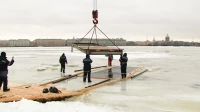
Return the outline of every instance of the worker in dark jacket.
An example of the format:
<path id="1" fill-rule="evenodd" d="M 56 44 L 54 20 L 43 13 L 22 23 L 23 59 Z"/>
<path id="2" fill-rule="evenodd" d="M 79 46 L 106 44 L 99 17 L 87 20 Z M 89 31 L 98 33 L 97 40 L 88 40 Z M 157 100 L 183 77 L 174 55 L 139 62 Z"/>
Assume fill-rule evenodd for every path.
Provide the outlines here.
<path id="1" fill-rule="evenodd" d="M 65 62 L 67 65 L 67 59 L 64 53 L 63 53 L 60 58 L 59 61 L 61 65 L 61 72 L 65 73 Z"/>
<path id="2" fill-rule="evenodd" d="M 119 62 L 120 60 L 121 70 L 121 74 L 122 78 L 126 78 L 126 72 L 128 59 L 127 57 L 127 53 L 124 53 L 123 56 L 120 57 Z"/>
<path id="3" fill-rule="evenodd" d="M 87 54 L 85 59 L 83 59 L 84 67 L 83 68 L 84 72 L 83 81 L 86 82 L 86 77 L 88 77 L 88 82 L 92 82 L 90 77 L 91 75 L 91 66 L 92 60 L 91 60 L 89 55 Z"/>
<path id="4" fill-rule="evenodd" d="M 3 91 L 5 92 L 11 90 L 7 87 L 8 83 L 8 75 L 7 77 L 8 73 L 8 66 L 11 66 L 14 62 L 14 56 L 11 61 L 8 61 L 6 55 L 6 53 L 5 52 L 1 52 L 0 61 L 0 90 L 3 82 Z"/>

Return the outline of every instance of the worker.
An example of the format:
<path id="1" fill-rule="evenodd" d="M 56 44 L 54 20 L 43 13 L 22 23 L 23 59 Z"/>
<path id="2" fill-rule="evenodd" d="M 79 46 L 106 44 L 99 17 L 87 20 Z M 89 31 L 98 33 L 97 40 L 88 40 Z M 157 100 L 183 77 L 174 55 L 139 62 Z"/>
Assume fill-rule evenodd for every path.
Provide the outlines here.
<path id="1" fill-rule="evenodd" d="M 6 53 L 5 52 L 1 52 L 0 61 L 0 90 L 3 82 L 3 91 L 5 92 L 11 90 L 7 87 L 8 83 L 8 75 L 7 77 L 8 73 L 8 66 L 11 66 L 14 62 L 14 58 L 13 56 L 11 61 L 9 61 L 7 60 Z"/>
<path id="2" fill-rule="evenodd" d="M 112 66 L 113 55 L 108 55 L 108 66 Z"/>
<path id="3" fill-rule="evenodd" d="M 63 53 L 60 58 L 59 61 L 61 65 L 61 72 L 65 73 L 65 62 L 67 65 L 67 62 L 68 64 L 67 59 L 64 53 Z"/>
<path id="4" fill-rule="evenodd" d="M 124 53 L 123 56 L 120 57 L 119 62 L 120 60 L 121 70 L 121 76 L 123 78 L 121 79 L 126 78 L 127 62 L 128 62 L 127 53 Z"/>
<path id="5" fill-rule="evenodd" d="M 83 82 L 86 82 L 86 77 L 88 77 L 88 81 L 89 83 L 92 82 L 90 76 L 91 78 L 91 66 L 92 60 L 90 58 L 89 54 L 86 54 L 86 58 L 84 59 L 83 60 L 84 65 L 83 68 L 84 71 Z"/>

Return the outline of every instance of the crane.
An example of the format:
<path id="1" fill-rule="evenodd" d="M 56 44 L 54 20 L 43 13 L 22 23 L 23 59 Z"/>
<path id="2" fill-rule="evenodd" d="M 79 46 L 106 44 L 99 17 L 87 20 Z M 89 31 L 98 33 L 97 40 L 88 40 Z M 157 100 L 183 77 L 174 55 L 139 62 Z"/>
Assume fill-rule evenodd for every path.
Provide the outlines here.
<path id="1" fill-rule="evenodd" d="M 79 50 L 87 54 L 94 55 L 121 55 L 123 53 L 123 49 L 121 49 L 117 46 L 115 44 L 99 27 L 97 27 L 98 21 L 99 23 L 98 18 L 98 13 L 97 4 L 97 0 L 93 0 L 93 9 L 92 14 L 93 22 L 94 26 L 88 31 L 84 37 L 78 40 L 72 44 L 72 50 L 71 50 L 73 53 L 73 47 L 74 47 Z M 107 37 L 107 39 L 116 47 L 111 47 L 103 46 L 99 45 L 97 37 L 97 29 L 106 37 Z M 92 35 L 91 38 L 90 38 L 88 43 L 85 43 L 81 41 L 92 31 Z M 92 40 L 95 33 L 96 39 L 96 43 L 92 43 Z"/>

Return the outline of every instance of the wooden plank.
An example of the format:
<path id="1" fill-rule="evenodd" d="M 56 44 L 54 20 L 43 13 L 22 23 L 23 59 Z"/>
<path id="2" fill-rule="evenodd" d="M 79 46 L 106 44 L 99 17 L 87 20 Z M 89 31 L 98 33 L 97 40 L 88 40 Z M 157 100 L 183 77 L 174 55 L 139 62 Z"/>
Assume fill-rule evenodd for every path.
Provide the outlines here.
<path id="1" fill-rule="evenodd" d="M 115 47 L 111 47 L 103 46 L 89 46 L 89 50 L 122 50 L 124 49 L 119 49 Z M 88 48 L 88 46 L 77 46 L 80 48 L 84 50 L 87 50 Z"/>
<path id="2" fill-rule="evenodd" d="M 84 43 L 80 42 L 82 43 L 72 43 L 75 45 L 82 45 L 89 46 L 87 45 L 97 46 L 101 46 L 99 44 L 95 43 Z"/>
<path id="3" fill-rule="evenodd" d="M 99 82 L 89 86 L 85 87 L 86 88 L 87 88 L 98 85 L 104 83 L 108 81 L 110 81 L 110 79 L 106 79 L 106 80 Z"/>
<path id="4" fill-rule="evenodd" d="M 127 78 L 122 79 L 120 78 L 115 80 L 107 79 L 103 81 L 92 85 L 83 89 L 77 91 L 61 90 L 61 93 L 42 93 L 43 89 L 47 87 L 41 86 L 32 86 L 27 88 L 26 86 L 12 87 L 10 91 L 6 92 L 1 92 L 0 90 L 0 102 L 9 102 L 18 101 L 22 99 L 23 98 L 30 100 L 39 101 L 39 102 L 54 101 L 64 100 L 65 98 L 69 98 L 75 96 L 81 95 L 90 90 L 94 89 L 107 85 L 115 83 L 120 81 L 130 79 L 128 78 L 133 78 L 146 71 L 148 70 L 144 70 L 143 67 L 140 67 L 136 69 L 129 73 L 129 76 L 127 73 Z M 60 90 L 59 87 L 58 89 Z M 142 71 L 143 70 L 145 71 Z"/>
<path id="5" fill-rule="evenodd" d="M 54 84 L 62 81 L 65 80 L 78 76 L 80 74 L 77 74 L 73 75 L 69 75 L 64 78 L 59 79 L 51 82 L 53 83 L 51 84 Z"/>
<path id="6" fill-rule="evenodd" d="M 104 83 L 98 84 L 98 85 L 87 88 L 82 89 L 77 91 L 78 92 L 82 92 L 83 93 L 88 91 L 91 90 L 98 88 L 103 86 L 112 84 L 120 81 L 129 79 L 135 74 L 143 69 L 143 67 L 138 67 L 138 68 L 127 74 L 127 77 L 122 79 L 122 78 L 117 79 L 109 81 Z"/>
<path id="7" fill-rule="evenodd" d="M 80 51 L 84 53 L 85 53 L 87 52 L 76 45 L 74 43 L 73 47 Z"/>
<path id="8" fill-rule="evenodd" d="M 97 47 L 89 48 L 89 50 L 85 48 L 80 47 L 76 47 L 77 49 L 84 53 L 86 53 L 92 55 L 104 55 L 108 54 L 115 55 L 120 55 L 124 52 L 123 51 L 122 49 L 118 50 L 120 49 L 112 49 L 104 47 L 100 48 L 101 47 Z"/>
<path id="9" fill-rule="evenodd" d="M 40 102 L 53 101 L 64 100 L 62 99 L 68 98 L 74 96 L 80 95 L 81 94 L 76 92 L 65 90 L 61 90 L 61 93 L 44 93 L 42 92 L 45 87 L 41 86 L 33 86 L 29 88 L 27 88 L 23 86 L 19 87 L 12 87 L 10 91 L 8 92 L 3 92 L 1 93 L 0 91 L 0 102 L 9 102 L 18 101 L 22 99 L 23 98 L 30 100 L 38 101 Z"/>
<path id="10" fill-rule="evenodd" d="M 65 77 L 64 77 L 51 81 L 38 85 L 40 86 L 44 86 L 50 84 L 52 84 L 63 81 L 64 80 L 72 78 L 77 76 L 78 75 L 82 74 L 84 72 L 81 72 L 73 75 L 69 75 Z"/>
<path id="11" fill-rule="evenodd" d="M 62 82 L 61 81 L 69 79 L 79 75 L 82 75 L 83 73 L 84 72 L 80 72 L 69 76 L 64 77 L 51 81 L 41 84 L 40 85 L 40 86 L 44 86 L 49 84 L 53 84 L 58 82 Z M 90 71 L 92 71 L 99 70 L 97 69 L 99 68 L 101 69 L 105 69 L 108 67 L 106 66 L 102 66 L 100 67 L 96 68 L 98 67 L 95 68 Z M 114 67 L 114 66 L 113 65 L 113 67 Z"/>
<path id="12" fill-rule="evenodd" d="M 107 66 L 99 66 L 97 67 L 93 67 L 90 69 L 94 69 L 104 67 L 109 67 Z M 80 70 L 74 70 L 74 72 L 83 71 L 83 69 L 78 69 Z"/>
<path id="13" fill-rule="evenodd" d="M 90 52 L 90 55 L 104 55 L 108 54 L 113 55 L 121 55 L 123 53 L 119 52 Z"/>
<path id="14" fill-rule="evenodd" d="M 89 46 L 89 42 L 87 46 L 87 43 L 83 43 L 84 46 L 80 46 L 83 44 L 74 44 L 71 46 L 82 52 L 86 54 L 95 55 L 104 55 L 108 54 L 115 55 L 120 55 L 122 54 L 124 49 L 118 49 L 117 47 L 103 46 L 93 45 Z"/>
<path id="15" fill-rule="evenodd" d="M 130 79 L 135 78 L 144 73 L 148 71 L 149 70 L 145 69 L 137 73 L 130 76 L 132 78 Z"/>

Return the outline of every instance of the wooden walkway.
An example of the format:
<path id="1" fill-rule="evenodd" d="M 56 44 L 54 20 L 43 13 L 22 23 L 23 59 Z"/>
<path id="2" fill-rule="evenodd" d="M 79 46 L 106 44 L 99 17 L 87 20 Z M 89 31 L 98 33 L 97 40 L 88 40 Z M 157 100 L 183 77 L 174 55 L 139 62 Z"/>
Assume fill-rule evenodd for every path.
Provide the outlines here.
<path id="1" fill-rule="evenodd" d="M 46 85 L 56 83 L 70 78 L 72 76 L 79 76 L 83 74 L 83 72 L 76 73 L 76 74 L 58 79 L 42 84 L 35 86 L 26 86 L 12 87 L 10 91 L 8 92 L 0 92 L 0 102 L 7 102 L 18 101 L 22 99 L 23 98 L 36 101 L 42 102 L 53 101 L 58 101 L 66 99 L 64 98 L 69 98 L 75 96 L 84 94 L 90 90 L 91 90 L 104 86 L 118 82 L 124 80 L 126 80 L 133 77 L 138 75 L 141 73 L 146 71 L 147 70 L 142 67 L 138 67 L 133 70 L 132 70 L 127 74 L 127 78 L 123 79 L 119 78 L 121 77 L 115 78 L 108 78 L 110 77 L 105 78 L 105 80 L 98 83 L 96 83 L 87 87 L 75 91 L 65 90 L 58 89 L 62 92 L 60 93 L 42 93 L 43 89 L 49 87 Z M 101 75 L 100 71 L 108 70 L 113 67 L 100 67 L 102 68 L 95 69 L 91 72 L 95 72 L 91 74 L 95 74 Z M 104 75 L 106 76 L 105 73 Z M 114 73 L 113 75 L 115 75 Z M 96 75 L 95 77 L 97 77 Z"/>

